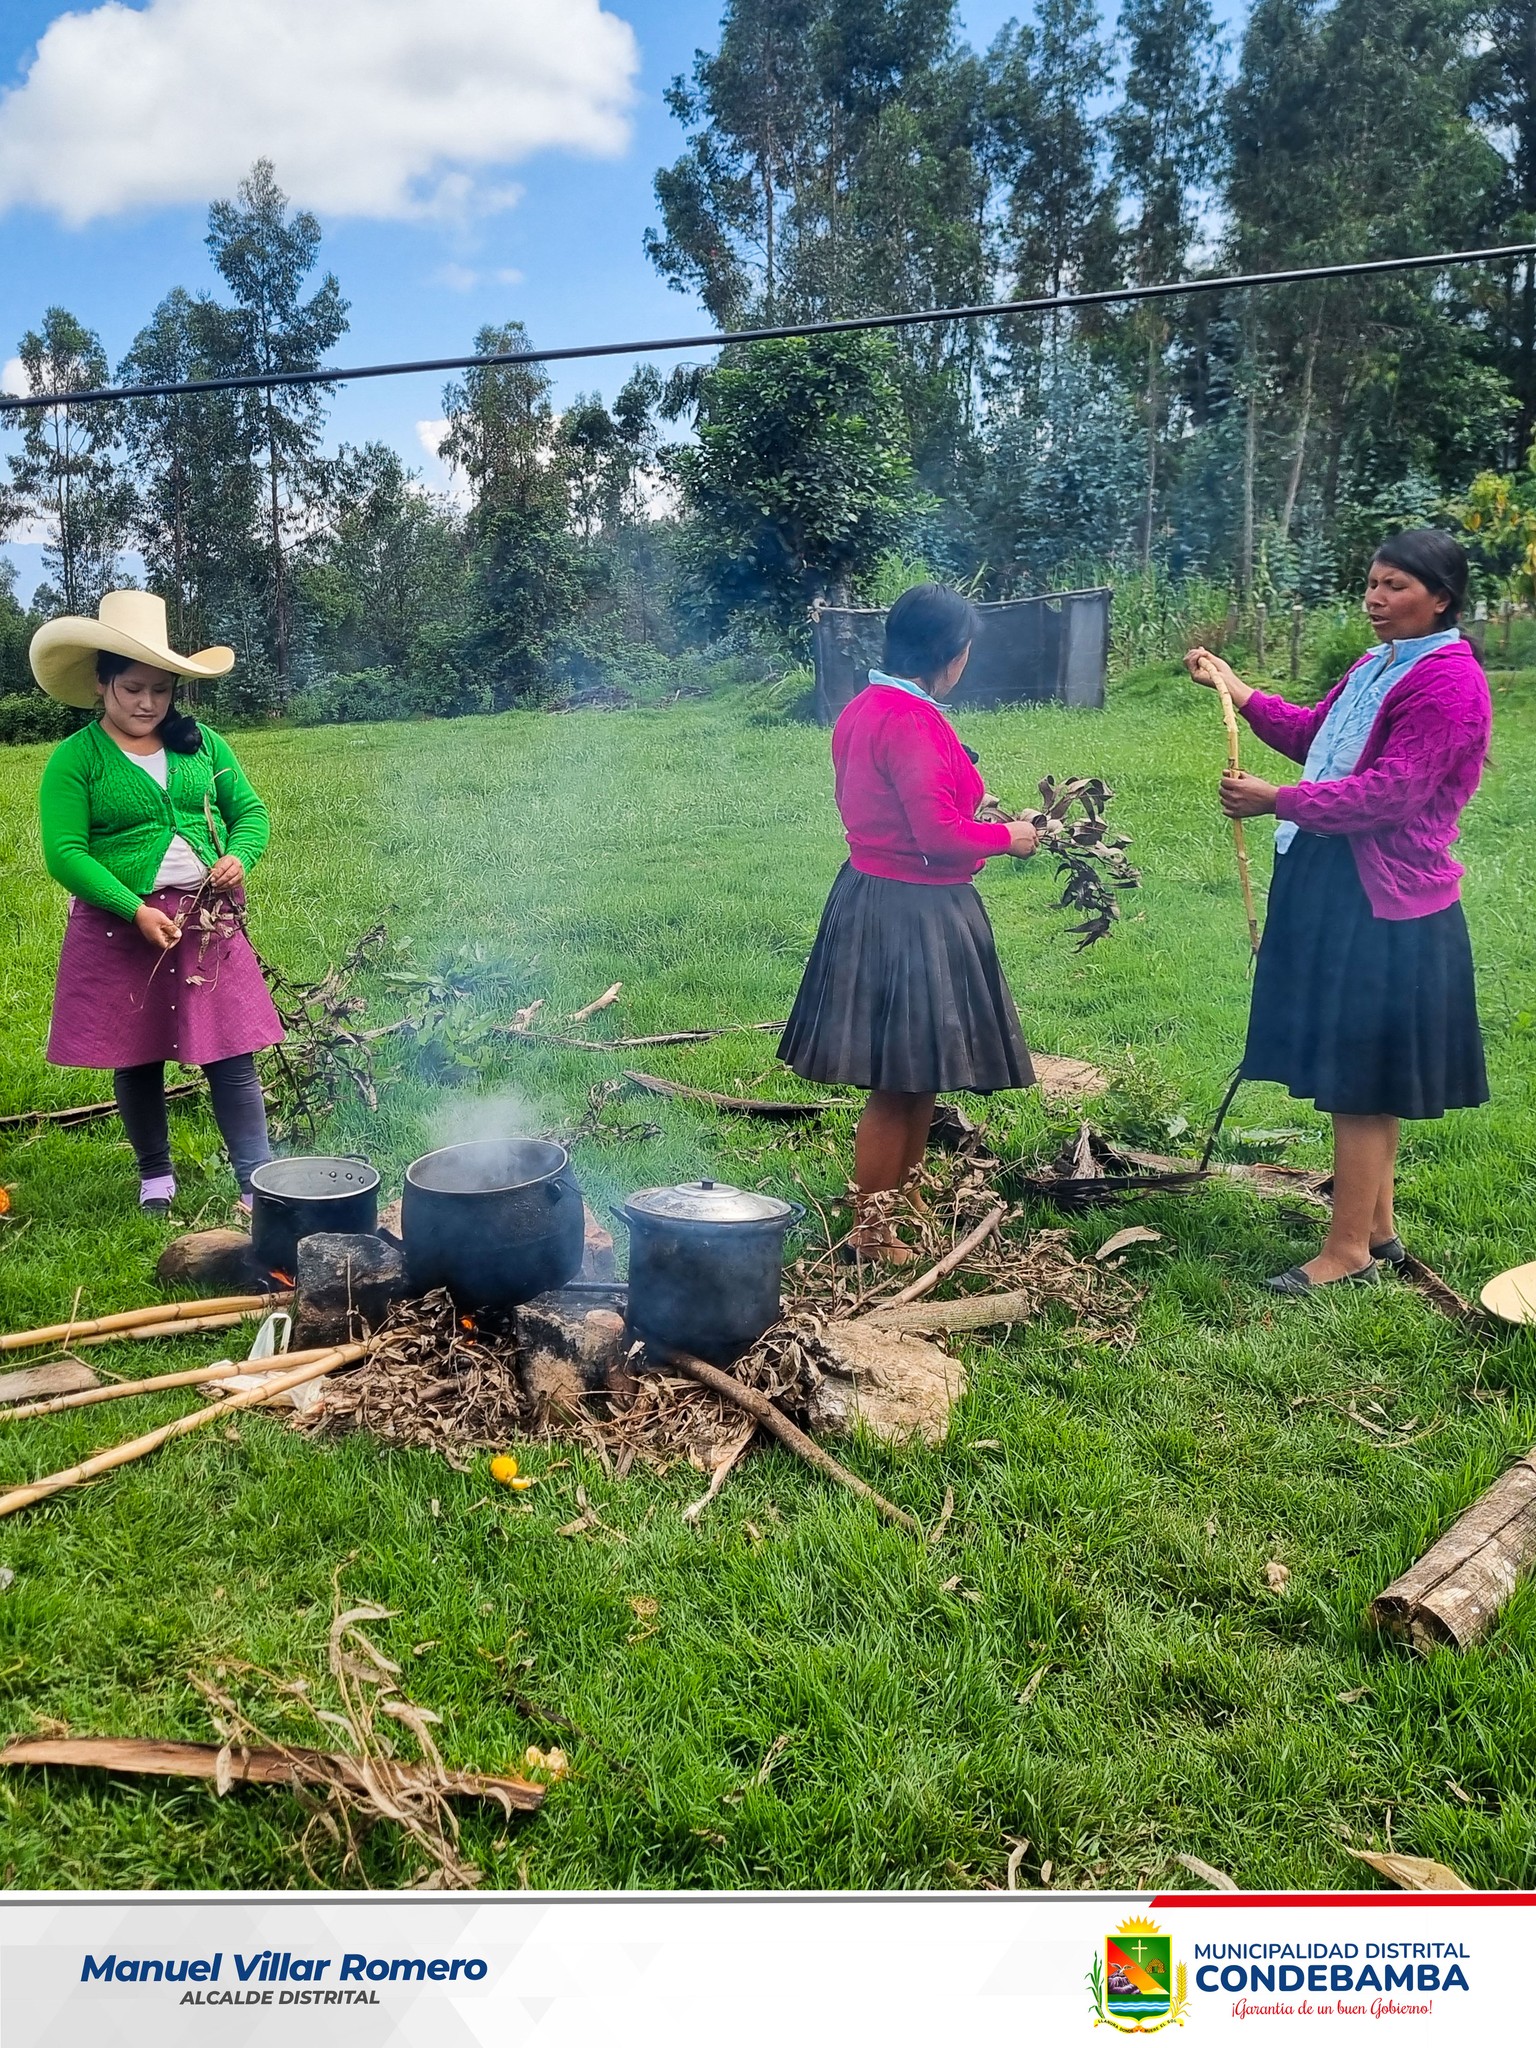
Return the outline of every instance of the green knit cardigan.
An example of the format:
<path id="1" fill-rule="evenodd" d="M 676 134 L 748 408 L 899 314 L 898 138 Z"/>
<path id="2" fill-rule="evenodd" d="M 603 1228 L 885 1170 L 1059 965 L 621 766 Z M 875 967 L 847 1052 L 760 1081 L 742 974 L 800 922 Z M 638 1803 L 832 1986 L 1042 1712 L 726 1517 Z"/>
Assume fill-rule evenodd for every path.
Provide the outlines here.
<path id="1" fill-rule="evenodd" d="M 225 853 L 238 856 L 248 873 L 267 846 L 270 825 L 268 813 L 224 739 L 204 726 L 199 751 L 190 755 L 167 751 L 168 787 L 164 790 L 94 722 L 59 744 L 45 765 L 40 788 L 41 839 L 46 867 L 52 878 L 80 900 L 130 920 L 150 893 L 173 836 L 180 835 L 209 868 Z"/>

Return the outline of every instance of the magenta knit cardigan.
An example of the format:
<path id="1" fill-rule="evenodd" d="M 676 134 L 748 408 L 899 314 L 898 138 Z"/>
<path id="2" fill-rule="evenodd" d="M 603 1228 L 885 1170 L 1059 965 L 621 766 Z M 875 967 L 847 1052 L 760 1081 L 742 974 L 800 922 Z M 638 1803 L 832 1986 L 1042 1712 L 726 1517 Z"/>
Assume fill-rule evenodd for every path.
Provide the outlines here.
<path id="1" fill-rule="evenodd" d="M 1386 694 L 1352 774 L 1337 781 L 1301 783 L 1277 790 L 1276 817 L 1294 821 L 1301 831 L 1348 836 L 1362 884 L 1375 918 L 1400 921 L 1440 912 L 1458 900 L 1463 869 L 1449 854 L 1461 813 L 1478 786 L 1491 736 L 1491 699 L 1486 677 L 1470 645 L 1464 640 L 1426 655 Z M 1316 707 L 1297 706 L 1269 693 L 1254 690 L 1242 712 L 1257 735 L 1275 750 L 1300 763 L 1353 668 Z"/>

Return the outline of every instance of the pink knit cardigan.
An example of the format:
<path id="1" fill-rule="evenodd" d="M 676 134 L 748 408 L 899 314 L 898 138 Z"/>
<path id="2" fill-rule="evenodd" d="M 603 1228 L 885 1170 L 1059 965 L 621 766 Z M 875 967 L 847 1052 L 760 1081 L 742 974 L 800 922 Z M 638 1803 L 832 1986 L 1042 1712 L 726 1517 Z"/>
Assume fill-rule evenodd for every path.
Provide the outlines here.
<path id="1" fill-rule="evenodd" d="M 1278 790 L 1275 813 L 1306 832 L 1347 835 L 1374 917 L 1400 921 L 1432 914 L 1458 901 L 1462 867 L 1449 855 L 1461 813 L 1477 788 L 1488 751 L 1491 726 L 1491 700 L 1486 677 L 1470 645 L 1462 641 L 1425 655 L 1385 696 L 1352 774 L 1337 781 L 1301 783 Z M 1273 694 L 1254 690 L 1242 712 L 1257 735 L 1275 750 L 1300 763 L 1353 668 L 1316 707 L 1296 706 Z"/>

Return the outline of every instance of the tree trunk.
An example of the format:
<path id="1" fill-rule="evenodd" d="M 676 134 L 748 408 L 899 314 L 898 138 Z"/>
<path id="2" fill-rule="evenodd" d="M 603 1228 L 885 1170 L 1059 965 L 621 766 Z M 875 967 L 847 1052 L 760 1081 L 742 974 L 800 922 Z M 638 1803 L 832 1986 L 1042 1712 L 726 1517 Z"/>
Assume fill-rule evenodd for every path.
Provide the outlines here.
<path id="1" fill-rule="evenodd" d="M 1151 546 L 1155 515 L 1155 498 L 1157 474 L 1158 420 L 1158 373 L 1160 365 L 1160 349 L 1161 321 L 1155 320 L 1148 344 L 1148 367 L 1146 400 L 1148 441 L 1147 450 L 1146 485 L 1141 544 L 1141 567 L 1144 573 L 1150 568 Z"/>
<path id="2" fill-rule="evenodd" d="M 1257 408 L 1257 391 L 1250 389 L 1246 401 L 1243 461 L 1243 515 L 1240 574 L 1241 590 L 1245 599 L 1250 596 L 1253 588 L 1255 552 L 1255 475 Z"/>
<path id="3" fill-rule="evenodd" d="M 267 408 L 268 434 L 269 500 L 274 601 L 275 650 L 280 697 L 285 699 L 288 674 L 288 626 L 285 581 L 281 541 L 278 460 L 274 420 L 269 394 Z"/>
<path id="4" fill-rule="evenodd" d="M 1281 523 L 1281 541 L 1288 541 L 1304 463 L 1313 399 L 1314 376 L 1322 321 L 1322 310 L 1319 306 L 1308 339 L 1295 448 L 1288 478 Z"/>

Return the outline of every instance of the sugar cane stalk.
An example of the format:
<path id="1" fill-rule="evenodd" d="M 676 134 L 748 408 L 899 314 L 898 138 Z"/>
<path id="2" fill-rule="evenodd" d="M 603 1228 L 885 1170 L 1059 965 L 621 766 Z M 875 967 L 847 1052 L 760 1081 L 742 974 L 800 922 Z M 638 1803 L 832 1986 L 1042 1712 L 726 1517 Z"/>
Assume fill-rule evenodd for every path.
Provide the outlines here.
<path id="1" fill-rule="evenodd" d="M 1253 893 L 1249 860 L 1242 819 L 1234 817 L 1231 821 L 1233 837 L 1252 951 L 1256 955 L 1259 949 L 1260 938 Z M 1241 772 L 1237 718 L 1230 692 L 1223 677 L 1213 664 L 1211 672 L 1221 704 L 1227 739 L 1229 772 L 1235 776 Z"/>

